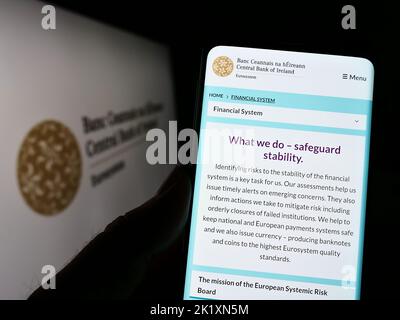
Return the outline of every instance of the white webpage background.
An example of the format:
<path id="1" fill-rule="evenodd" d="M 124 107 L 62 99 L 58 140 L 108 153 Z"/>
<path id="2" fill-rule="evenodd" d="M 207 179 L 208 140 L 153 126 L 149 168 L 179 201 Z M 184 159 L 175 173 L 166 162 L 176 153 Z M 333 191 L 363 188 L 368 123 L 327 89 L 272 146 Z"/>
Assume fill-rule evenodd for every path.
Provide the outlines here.
<path id="1" fill-rule="evenodd" d="M 343 253 L 339 258 L 304 255 L 293 253 L 236 247 L 211 245 L 212 238 L 218 238 L 217 234 L 203 232 L 204 227 L 214 227 L 208 223 L 202 221 L 202 216 L 225 217 L 250 219 L 247 216 L 207 212 L 207 207 L 218 202 L 209 200 L 210 195 L 229 196 L 241 196 L 247 199 L 270 200 L 290 203 L 291 199 L 273 198 L 257 195 L 242 195 L 210 191 L 206 189 L 207 182 L 207 174 L 232 174 L 215 169 L 215 163 L 207 152 L 210 148 L 204 148 L 204 156 L 211 162 L 202 166 L 196 234 L 194 250 L 193 264 L 197 265 L 212 266 L 283 274 L 307 276 L 319 278 L 342 279 L 342 267 L 346 265 L 356 266 L 358 256 L 359 232 L 360 223 L 363 174 L 363 168 L 365 137 L 315 132 L 297 131 L 284 129 L 253 127 L 255 138 L 275 141 L 277 139 L 289 144 L 302 143 L 308 142 L 313 145 L 342 145 L 342 155 L 321 154 L 315 155 L 311 153 L 296 152 L 303 157 L 304 163 L 297 165 L 290 162 L 263 160 L 263 153 L 269 150 L 262 148 L 257 148 L 254 152 L 255 159 L 254 166 L 269 169 L 309 172 L 351 177 L 351 182 L 345 186 L 357 188 L 358 194 L 350 196 L 356 200 L 350 216 L 339 216 L 335 214 L 300 212 L 306 215 L 319 215 L 351 219 L 351 229 L 354 233 L 350 248 L 337 248 Z M 207 122 L 207 129 L 233 132 L 233 129 L 245 132 L 250 127 Z M 292 263 L 263 261 L 258 259 L 260 254 L 279 255 L 285 254 L 292 258 Z M 319 195 L 324 192 L 315 190 L 281 187 L 270 187 L 270 190 Z M 286 235 L 294 235 L 293 232 L 244 226 L 229 225 L 234 229 L 261 231 Z M 287 223 L 302 226 L 309 226 L 310 222 L 303 221 L 282 220 L 268 217 L 259 219 L 266 222 Z M 335 185 L 337 183 L 315 180 L 300 180 L 296 178 L 286 178 L 292 182 L 297 182 Z M 219 203 L 220 206 L 235 207 L 241 209 L 256 209 L 249 205 Z M 233 152 L 244 153 L 252 147 L 236 145 L 232 147 Z M 346 240 L 351 239 L 332 235 L 322 235 L 322 238 L 331 238 L 337 240 Z M 338 228 L 337 226 L 313 222 L 313 226 L 318 227 Z M 306 246 L 313 248 L 314 244 L 301 244 L 294 242 L 287 244 L 298 247 Z M 322 203 L 317 201 L 307 200 L 295 200 L 309 205 Z M 318 237 L 318 235 L 307 232 L 297 232 L 297 235 Z M 274 244 L 273 240 L 253 239 L 254 243 L 260 241 Z M 212 184 L 221 186 L 226 185 L 225 181 L 213 182 Z M 219 161 L 225 165 L 231 165 L 232 161 Z M 288 213 L 287 209 L 276 209 L 272 210 Z M 227 224 L 215 224 L 216 227 L 227 227 Z M 241 239 L 238 236 L 234 237 L 223 236 L 224 238 Z M 332 249 L 330 245 L 322 247 L 327 250 Z M 248 176 L 258 178 L 258 173 Z M 252 186 L 244 184 L 240 186 L 252 188 Z M 336 196 L 335 192 L 328 192 L 326 193 Z M 323 205 L 329 206 L 329 201 Z M 268 211 L 268 208 L 260 208 Z M 228 140 L 227 135 L 224 140 Z M 270 176 L 268 178 L 277 179 Z"/>

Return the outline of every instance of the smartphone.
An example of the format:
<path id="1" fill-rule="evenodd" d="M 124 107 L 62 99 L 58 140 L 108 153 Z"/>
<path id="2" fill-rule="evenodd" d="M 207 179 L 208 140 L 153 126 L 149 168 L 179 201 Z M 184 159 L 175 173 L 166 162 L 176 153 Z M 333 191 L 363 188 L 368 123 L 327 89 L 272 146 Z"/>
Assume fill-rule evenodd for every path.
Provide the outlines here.
<path id="1" fill-rule="evenodd" d="M 184 299 L 359 299 L 360 295 L 372 104 L 374 67 L 366 58 L 226 46 L 217 46 L 209 50 L 206 61 L 200 115 L 199 142 L 190 230 Z"/>

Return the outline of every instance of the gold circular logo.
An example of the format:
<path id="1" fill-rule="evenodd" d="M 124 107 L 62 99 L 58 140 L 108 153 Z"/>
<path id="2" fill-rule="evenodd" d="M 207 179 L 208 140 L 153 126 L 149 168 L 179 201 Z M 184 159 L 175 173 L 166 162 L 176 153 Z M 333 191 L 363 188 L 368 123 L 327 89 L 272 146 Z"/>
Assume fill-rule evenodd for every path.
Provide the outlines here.
<path id="1" fill-rule="evenodd" d="M 225 77 L 231 74 L 233 70 L 234 64 L 233 66 L 233 62 L 229 57 L 225 56 L 220 56 L 215 59 L 212 66 L 214 73 L 219 76 L 224 77 Z"/>
<path id="2" fill-rule="evenodd" d="M 19 152 L 17 167 L 17 172 L 19 187 L 23 197 L 30 208 L 38 213 L 45 215 L 51 215 L 63 211 L 72 201 L 79 187 L 81 176 L 81 157 L 79 147 L 75 138 L 69 129 L 60 122 L 52 120 L 47 120 L 38 124 L 31 129 L 25 138 Z"/>

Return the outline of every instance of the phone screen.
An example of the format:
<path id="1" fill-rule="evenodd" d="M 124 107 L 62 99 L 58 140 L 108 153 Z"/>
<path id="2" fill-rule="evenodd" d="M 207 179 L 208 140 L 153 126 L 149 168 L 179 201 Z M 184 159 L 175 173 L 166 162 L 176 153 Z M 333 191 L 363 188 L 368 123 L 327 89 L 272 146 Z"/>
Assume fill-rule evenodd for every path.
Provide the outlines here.
<path id="1" fill-rule="evenodd" d="M 184 299 L 358 299 L 360 294 L 363 242 L 368 170 L 368 163 L 374 70 L 370 61 L 365 58 L 247 48 L 220 46 L 211 49 L 207 57 L 200 125 L 199 145 L 193 203 Z"/>

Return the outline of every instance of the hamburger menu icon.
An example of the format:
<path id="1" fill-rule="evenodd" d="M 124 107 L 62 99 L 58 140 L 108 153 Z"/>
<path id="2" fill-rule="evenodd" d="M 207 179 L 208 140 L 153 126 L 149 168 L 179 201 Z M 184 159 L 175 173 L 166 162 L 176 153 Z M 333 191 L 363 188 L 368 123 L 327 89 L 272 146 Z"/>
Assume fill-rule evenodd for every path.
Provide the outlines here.
<path id="1" fill-rule="evenodd" d="M 82 172 L 81 165 L 81 155 L 77 141 L 69 128 L 57 121 L 51 120 L 46 120 L 34 126 L 29 132 L 25 138 L 20 148 L 17 163 L 17 175 L 19 188 L 23 198 L 29 207 L 36 212 L 45 215 L 52 215 L 62 211 L 70 205 L 79 187 Z"/>
<path id="2" fill-rule="evenodd" d="M 225 56 L 219 56 L 213 61 L 212 68 L 215 74 L 221 77 L 225 77 L 228 76 L 232 73 L 234 66 L 233 62 L 229 57 Z"/>

